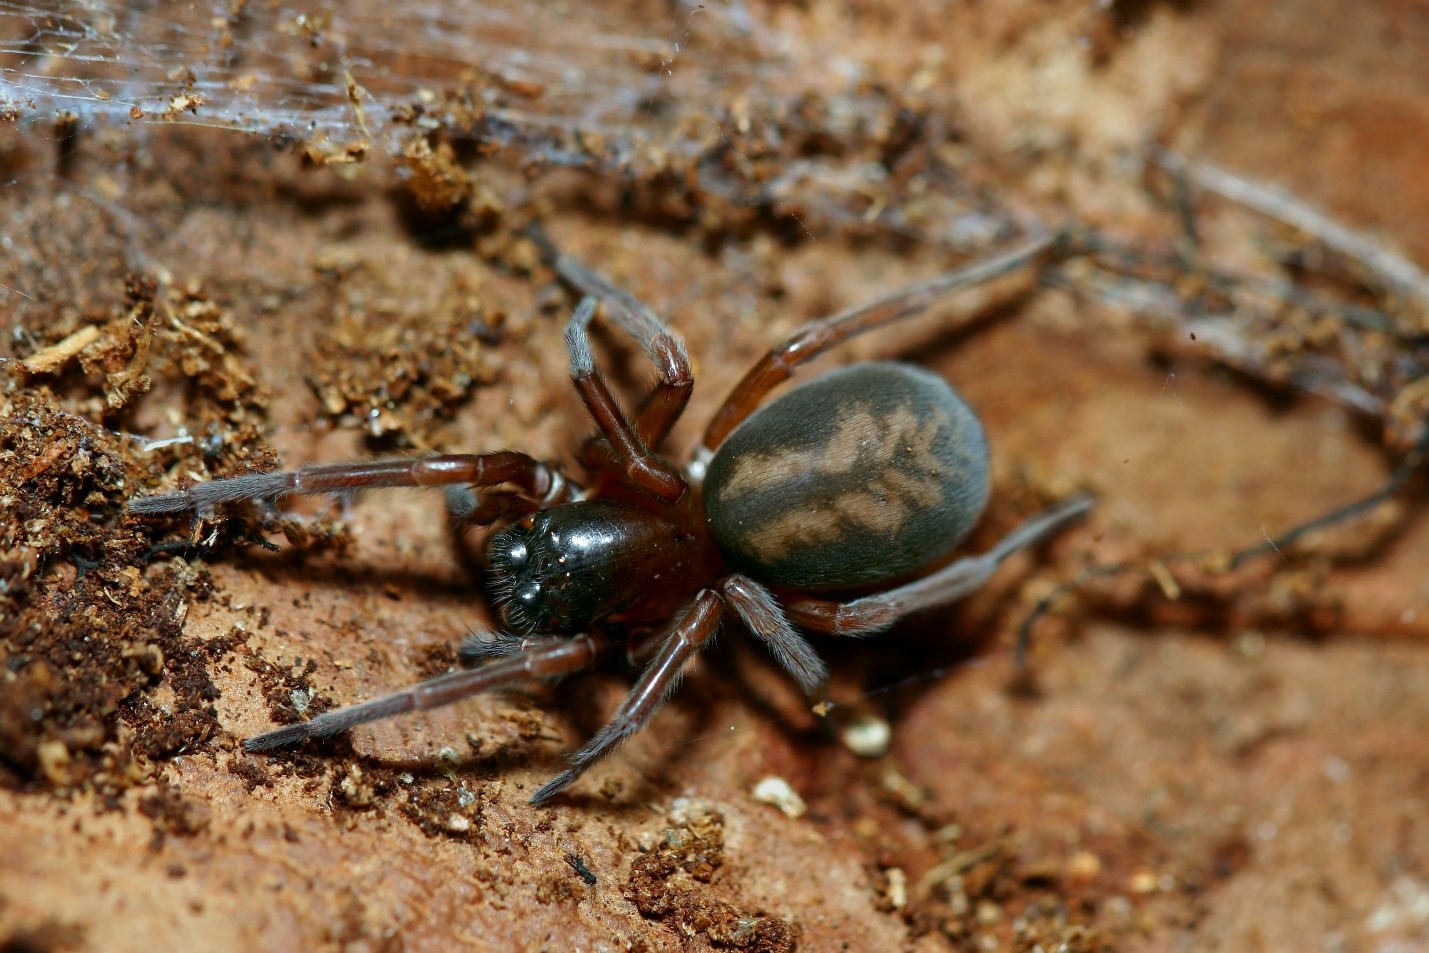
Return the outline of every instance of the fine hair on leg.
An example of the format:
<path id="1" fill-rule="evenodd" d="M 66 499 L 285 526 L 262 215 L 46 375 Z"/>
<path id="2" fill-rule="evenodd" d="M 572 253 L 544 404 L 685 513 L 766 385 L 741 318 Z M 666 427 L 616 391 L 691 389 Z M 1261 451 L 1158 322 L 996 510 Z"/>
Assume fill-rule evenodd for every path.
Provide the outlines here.
<path id="1" fill-rule="evenodd" d="M 1090 494 L 1082 493 L 1070 497 L 1048 507 L 1019 524 L 986 553 L 957 560 L 940 570 L 895 589 L 843 603 L 807 596 L 793 597 L 786 602 L 785 613 L 792 622 L 809 630 L 844 636 L 865 636 L 883 631 L 908 614 L 959 600 L 981 588 L 1006 559 L 1049 538 L 1069 524 L 1084 517 L 1090 510 L 1094 500 Z"/>
<path id="2" fill-rule="evenodd" d="M 609 723 L 571 758 L 571 766 L 534 793 L 529 802 L 537 807 L 548 801 L 573 783 L 588 770 L 648 723 L 680 681 L 688 664 L 719 630 L 722 606 L 719 596 L 711 590 L 704 590 L 676 618 L 655 654 Z"/>
<path id="3" fill-rule="evenodd" d="M 331 737 L 357 726 L 404 713 L 441 707 L 494 688 L 563 676 L 592 667 L 607 649 L 607 642 L 599 636 L 582 635 L 571 638 L 556 638 L 534 641 L 529 647 L 480 667 L 441 675 L 392 694 L 320 714 L 307 721 L 285 726 L 246 739 L 242 745 L 248 752 L 261 752 L 289 747 L 311 738 Z"/>
<path id="4" fill-rule="evenodd" d="M 828 669 L 810 642 L 793 628 L 772 593 L 746 575 L 732 574 L 719 585 L 726 604 L 735 610 L 749 631 L 764 643 L 777 662 L 797 683 L 807 698 L 817 703 L 823 701 L 828 679 Z"/>
<path id="5" fill-rule="evenodd" d="M 288 495 L 308 495 L 346 492 L 378 488 L 445 487 L 460 483 L 478 487 L 510 483 L 521 489 L 522 493 L 549 506 L 567 491 L 565 481 L 553 468 L 517 451 L 499 451 L 481 454 L 448 454 L 414 458 L 393 458 L 304 467 L 292 470 L 250 474 L 198 484 L 183 491 L 129 500 L 129 513 L 142 516 L 189 512 L 206 512 L 220 504 L 248 501 L 271 502 Z"/>

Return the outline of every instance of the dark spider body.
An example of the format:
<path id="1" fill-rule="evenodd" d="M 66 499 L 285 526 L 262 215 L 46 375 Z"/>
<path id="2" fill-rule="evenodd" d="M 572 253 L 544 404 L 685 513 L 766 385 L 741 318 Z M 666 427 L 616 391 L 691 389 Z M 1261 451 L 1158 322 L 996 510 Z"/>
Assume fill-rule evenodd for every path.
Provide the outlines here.
<path id="1" fill-rule="evenodd" d="M 717 450 L 704 481 L 705 507 L 711 532 L 731 565 L 767 583 L 797 589 L 828 591 L 875 585 L 905 576 L 948 554 L 973 528 L 985 508 L 989 490 L 988 450 L 981 422 L 959 395 L 941 378 L 911 365 L 872 361 L 831 372 L 786 393 L 751 416 Z"/>
<path id="2" fill-rule="evenodd" d="M 685 505 L 646 507 L 600 499 L 564 504 L 527 517 L 492 536 L 487 546 L 488 586 L 494 608 L 504 628 L 523 635 L 578 632 L 597 622 L 634 623 L 665 620 L 717 574 L 718 556 Z"/>
<path id="3" fill-rule="evenodd" d="M 564 504 L 530 516 L 491 537 L 487 550 L 491 599 L 503 626 L 515 633 L 575 632 L 601 621 L 624 623 L 663 620 L 718 575 L 723 562 L 768 584 L 817 592 L 865 587 L 905 576 L 948 554 L 972 529 L 985 507 L 989 488 L 987 447 L 981 424 L 966 403 L 941 378 L 910 365 L 872 361 L 831 372 L 760 408 L 719 447 L 710 463 L 702 491 L 667 505 L 649 499 L 641 506 L 601 499 Z"/>
<path id="4" fill-rule="evenodd" d="M 976 415 L 943 380 L 910 365 L 875 361 L 832 372 L 764 402 L 799 366 L 847 339 L 920 312 L 945 295 L 1027 265 L 1052 244 L 1048 239 L 908 288 L 866 306 L 804 325 L 750 369 L 716 413 L 691 461 L 682 470 L 654 451 L 684 410 L 694 382 L 683 344 L 647 307 L 554 248 L 534 229 L 531 236 L 559 277 L 585 295 L 565 332 L 573 385 L 600 430 L 578 453 L 591 481 L 583 491 L 549 465 L 517 451 L 374 460 L 241 476 L 129 503 L 138 516 L 209 510 L 219 504 L 378 487 L 447 487 L 453 518 L 462 524 L 494 527 L 487 545 L 490 604 L 501 628 L 463 646 L 463 658 L 478 665 L 246 739 L 247 751 L 272 750 L 405 712 L 444 705 L 485 690 L 588 670 L 618 646 L 644 668 L 611 721 L 572 757 L 570 768 L 534 793 L 532 803 L 544 804 L 648 722 L 695 658 L 730 616 L 760 640 L 811 699 L 822 699 L 827 670 L 802 631 L 858 637 L 882 631 L 910 612 L 951 602 L 979 589 L 1009 555 L 1034 545 L 1089 511 L 1090 499 L 1081 494 L 1050 506 L 1013 529 L 991 550 L 927 570 L 949 554 L 979 520 L 989 493 L 987 443 Z M 658 381 L 633 415 L 622 411 L 596 366 L 587 331 L 599 298 L 611 319 L 636 338 L 657 368 Z M 827 595 L 850 589 L 868 593 L 845 602 Z"/>

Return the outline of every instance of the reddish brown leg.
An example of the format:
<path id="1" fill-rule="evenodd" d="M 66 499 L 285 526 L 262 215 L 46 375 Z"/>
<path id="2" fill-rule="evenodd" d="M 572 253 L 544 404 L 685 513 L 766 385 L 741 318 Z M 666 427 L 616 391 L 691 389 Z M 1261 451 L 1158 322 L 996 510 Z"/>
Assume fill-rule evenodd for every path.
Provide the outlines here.
<path id="1" fill-rule="evenodd" d="M 647 724 L 679 682 L 688 663 L 719 630 L 722 608 L 720 597 L 713 590 L 703 590 L 666 631 L 659 650 L 648 664 L 611 721 L 572 757 L 570 768 L 539 789 L 530 800 L 533 805 L 540 806 L 568 787 L 595 764 Z"/>
<path id="2" fill-rule="evenodd" d="M 1088 513 L 1094 500 L 1087 494 L 1078 494 L 1049 507 L 1018 525 L 990 550 L 982 555 L 958 560 L 938 571 L 899 588 L 843 603 L 806 596 L 793 596 L 785 600 L 784 611 L 791 622 L 807 630 L 846 636 L 870 635 L 884 630 L 907 614 L 958 600 L 981 588 L 1004 560 L 1015 553 L 1038 544 Z"/>
<path id="3" fill-rule="evenodd" d="M 373 488 L 430 487 L 464 484 L 480 487 L 510 483 L 518 486 L 523 494 L 548 506 L 569 498 L 569 486 L 556 470 L 520 452 L 501 451 L 479 455 L 453 454 L 411 459 L 388 459 L 305 467 L 296 470 L 251 474 L 199 484 L 184 491 L 130 500 L 129 511 L 140 516 L 206 510 L 218 504 L 250 500 L 272 501 L 286 495 L 337 493 Z"/>
<path id="4" fill-rule="evenodd" d="M 593 667 L 608 647 L 604 637 L 581 635 L 576 637 L 534 640 L 522 650 L 478 668 L 442 675 L 393 694 L 318 715 L 309 721 L 286 726 L 246 739 L 243 744 L 245 750 L 252 752 L 268 751 L 291 746 L 313 737 L 329 737 L 357 726 L 408 712 L 440 707 L 491 689 L 537 680 L 562 676 Z"/>
<path id="5" fill-rule="evenodd" d="M 649 449 L 632 428 L 596 367 L 587 329 L 596 307 L 596 299 L 588 297 L 582 300 L 567 326 L 566 340 L 571 366 L 572 382 L 601 431 L 610 444 L 614 461 L 630 482 L 663 502 L 673 503 L 687 492 L 687 485 L 678 472 Z"/>
<path id="6" fill-rule="evenodd" d="M 663 323 L 649 307 L 570 256 L 559 252 L 539 227 L 532 225 L 526 231 L 539 248 L 544 261 L 567 283 L 583 295 L 596 298 L 606 306 L 608 316 L 637 341 L 657 369 L 658 383 L 642 403 L 636 417 L 635 431 L 646 446 L 656 446 L 668 433 L 685 408 L 693 387 L 693 378 L 687 352 L 683 340 Z"/>
<path id="7" fill-rule="evenodd" d="M 513 491 L 495 490 L 478 493 L 466 486 L 452 487 L 447 496 L 447 509 L 457 527 L 488 526 L 509 517 L 517 517 L 536 512 L 543 508 L 543 503 Z"/>
<path id="8" fill-rule="evenodd" d="M 773 389 L 789 379 L 796 368 L 835 346 L 863 333 L 917 314 L 950 293 L 997 278 L 1029 263 L 1054 244 L 1057 236 L 1044 236 L 1004 254 L 943 275 L 930 281 L 909 286 L 871 303 L 836 315 L 806 323 L 762 358 L 740 381 L 707 427 L 702 444 L 705 453 L 712 452 L 759 406 Z"/>

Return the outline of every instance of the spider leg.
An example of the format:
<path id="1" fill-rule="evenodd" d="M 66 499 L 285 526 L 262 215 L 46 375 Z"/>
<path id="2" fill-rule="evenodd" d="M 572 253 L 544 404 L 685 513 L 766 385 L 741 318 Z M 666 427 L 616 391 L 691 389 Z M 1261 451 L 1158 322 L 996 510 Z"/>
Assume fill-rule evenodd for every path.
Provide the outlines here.
<path id="1" fill-rule="evenodd" d="M 292 746 L 310 738 L 336 735 L 359 725 L 388 718 L 403 713 L 440 707 L 491 689 L 519 683 L 562 676 L 592 667 L 609 646 L 601 636 L 581 635 L 576 637 L 532 640 L 520 650 L 478 668 L 459 671 L 439 676 L 386 696 L 320 714 L 308 721 L 289 725 L 246 739 L 242 745 L 248 752 L 263 752 Z"/>
<path id="2" fill-rule="evenodd" d="M 462 484 L 449 487 L 446 496 L 447 509 L 455 527 L 490 526 L 504 519 L 522 516 L 539 511 L 547 504 L 517 492 L 498 490 L 478 493 L 471 485 Z"/>
<path id="3" fill-rule="evenodd" d="M 250 474 L 198 484 L 187 490 L 129 500 L 129 512 L 141 516 L 209 510 L 217 504 L 254 500 L 268 502 L 287 495 L 333 493 L 373 488 L 450 486 L 456 484 L 492 486 L 508 483 L 518 486 L 523 494 L 547 506 L 570 498 L 570 486 L 557 470 L 521 452 L 500 451 L 482 454 L 452 454 L 413 458 L 394 458 L 305 467 L 293 470 Z"/>
<path id="4" fill-rule="evenodd" d="M 647 724 L 679 682 L 688 663 L 719 630 L 723 602 L 713 590 L 703 590 L 667 629 L 659 650 L 650 661 L 610 722 L 571 758 L 571 767 L 537 790 L 530 800 L 533 805 L 542 805 L 569 786 L 595 764 Z"/>
<path id="5" fill-rule="evenodd" d="M 981 588 L 1008 557 L 1045 540 L 1088 513 L 1093 503 L 1091 495 L 1082 492 L 1048 507 L 1018 525 L 985 554 L 958 560 L 927 576 L 897 588 L 843 603 L 806 596 L 790 597 L 785 604 L 785 613 L 794 624 L 809 630 L 838 635 L 861 636 L 882 632 L 907 614 L 961 599 Z"/>
<path id="6" fill-rule="evenodd" d="M 794 629 L 772 594 L 764 587 L 743 574 L 732 574 L 722 581 L 720 589 L 726 603 L 734 609 L 751 633 L 764 642 L 776 661 L 796 682 L 812 702 L 823 702 L 828 679 L 828 670 L 810 642 Z"/>
<path id="7" fill-rule="evenodd" d="M 956 291 L 987 282 L 1029 264 L 1058 241 L 1058 235 L 1047 235 L 1035 239 L 1011 251 L 948 273 L 926 282 L 911 285 L 873 302 L 835 315 L 806 323 L 782 343 L 770 350 L 739 382 L 707 426 L 701 447 L 704 454 L 712 452 L 759 406 L 773 389 L 789 379 L 798 367 L 830 349 L 858 335 L 918 314 L 942 298 Z"/>
<path id="8" fill-rule="evenodd" d="M 488 630 L 483 627 L 471 630 L 463 637 L 458 650 L 458 659 L 467 668 L 498 658 L 505 658 L 530 649 L 548 640 L 548 637 L 531 637 L 523 636 L 503 630 Z"/>
<path id="9" fill-rule="evenodd" d="M 689 489 L 683 478 L 667 463 L 649 450 L 616 402 L 606 382 L 597 369 L 587 330 L 596 308 L 596 299 L 587 296 L 580 303 L 567 326 L 566 341 L 571 367 L 572 382 L 602 433 L 609 442 L 614 461 L 631 483 L 663 502 L 672 503 L 680 499 Z"/>
<path id="10" fill-rule="evenodd" d="M 655 446 L 666 436 L 687 405 L 694 383 L 688 354 L 682 338 L 662 321 L 651 308 L 572 257 L 559 251 L 539 226 L 533 224 L 526 229 L 545 262 L 562 280 L 585 296 L 594 297 L 605 305 L 607 316 L 638 342 L 655 367 L 658 381 L 642 403 L 636 416 L 635 431 L 646 446 Z"/>

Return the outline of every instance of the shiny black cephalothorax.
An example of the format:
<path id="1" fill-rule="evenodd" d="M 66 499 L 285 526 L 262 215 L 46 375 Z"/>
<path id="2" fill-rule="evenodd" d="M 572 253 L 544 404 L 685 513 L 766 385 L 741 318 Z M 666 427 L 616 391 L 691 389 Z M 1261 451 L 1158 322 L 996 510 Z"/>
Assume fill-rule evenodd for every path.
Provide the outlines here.
<path id="1" fill-rule="evenodd" d="M 557 275 L 585 295 L 565 332 L 573 384 L 600 431 L 578 453 L 590 482 L 581 490 L 553 467 L 518 451 L 379 460 L 238 477 L 131 501 L 130 512 L 145 515 L 211 510 L 216 504 L 377 487 L 469 487 L 455 518 L 465 525 L 495 527 L 488 543 L 488 592 L 501 630 L 464 648 L 480 667 L 432 678 L 402 692 L 318 715 L 246 740 L 248 751 L 274 749 L 408 711 L 443 705 L 488 689 L 580 671 L 596 664 L 618 642 L 645 667 L 615 716 L 531 801 L 544 804 L 649 721 L 693 657 L 730 618 L 758 638 L 811 697 L 821 696 L 827 671 L 801 631 L 859 636 L 880 631 L 910 612 L 955 600 L 980 587 L 1008 555 L 1046 538 L 1089 510 L 1089 499 L 1077 496 L 1033 515 L 989 551 L 935 568 L 978 521 L 988 497 L 987 446 L 977 416 L 945 382 L 908 364 L 870 363 L 827 374 L 766 405 L 765 400 L 802 364 L 853 336 L 912 315 L 951 292 L 1029 264 L 1051 244 L 1047 239 L 901 291 L 867 306 L 805 325 L 751 368 L 711 420 L 693 460 L 682 470 L 654 452 L 685 408 L 694 383 L 683 344 L 648 308 L 554 248 L 535 230 L 530 234 Z M 599 298 L 615 322 L 637 339 L 658 370 L 658 382 L 632 417 L 620 409 L 596 366 L 587 331 Z M 827 597 L 831 591 L 885 587 L 849 602 Z"/>
<path id="2" fill-rule="evenodd" d="M 699 542 L 677 523 L 639 507 L 606 500 L 593 500 L 566 504 L 534 514 L 493 535 L 488 543 L 489 589 L 501 625 L 517 634 L 570 633 L 638 608 L 654 585 L 678 586 L 690 551 Z M 693 596 L 697 584 L 684 595 Z"/>

